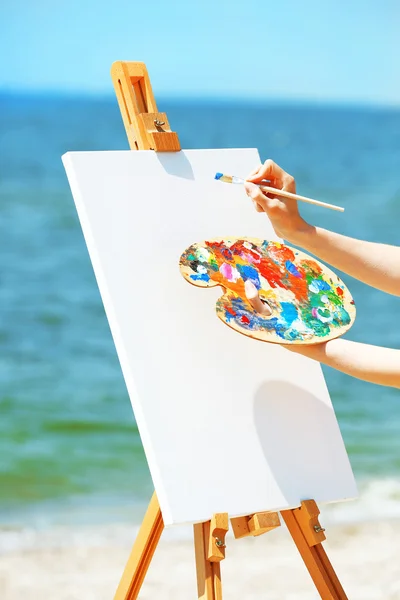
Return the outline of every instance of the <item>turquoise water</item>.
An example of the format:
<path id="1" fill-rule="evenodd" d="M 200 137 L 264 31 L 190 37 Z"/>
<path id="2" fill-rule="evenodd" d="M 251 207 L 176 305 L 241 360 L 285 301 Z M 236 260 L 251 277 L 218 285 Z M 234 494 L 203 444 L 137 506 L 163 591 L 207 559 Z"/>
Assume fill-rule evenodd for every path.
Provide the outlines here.
<path id="1" fill-rule="evenodd" d="M 32 519 L 53 520 L 93 515 L 99 518 L 117 518 L 126 507 L 141 507 L 147 500 L 152 488 L 138 432 L 60 157 L 67 150 L 96 150 L 128 148 L 116 100 L 4 96 L 0 100 L 0 517 L 3 522 L 25 523 Z M 258 104 L 160 102 L 185 148 L 258 147 L 263 158 L 272 157 L 296 177 L 300 193 L 346 206 L 345 214 L 302 207 L 303 213 L 315 223 L 356 237 L 400 245 L 400 111 L 393 110 Z M 381 500 L 397 502 L 400 491 L 400 392 L 360 382 L 325 368 L 326 377 L 355 474 L 364 487 Z M 358 318 L 348 337 L 352 339 L 400 348 L 400 299 L 375 291 L 341 274 L 356 299 Z"/>

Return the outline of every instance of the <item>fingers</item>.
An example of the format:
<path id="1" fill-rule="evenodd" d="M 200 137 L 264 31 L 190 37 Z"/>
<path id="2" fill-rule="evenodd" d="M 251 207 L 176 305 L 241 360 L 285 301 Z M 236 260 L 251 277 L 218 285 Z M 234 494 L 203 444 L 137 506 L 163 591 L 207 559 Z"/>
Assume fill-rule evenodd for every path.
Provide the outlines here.
<path id="1" fill-rule="evenodd" d="M 249 182 L 245 182 L 244 186 L 247 194 L 251 198 L 256 209 L 259 212 L 267 211 L 268 205 L 268 200 L 269 200 L 265 194 L 261 190 L 258 186 L 254 184 Z"/>
<path id="2" fill-rule="evenodd" d="M 250 196 L 254 203 L 261 204 L 261 205 L 265 204 L 266 197 L 258 186 L 250 182 L 246 181 L 244 185 L 245 190 L 248 196 Z"/>
<path id="3" fill-rule="evenodd" d="M 278 165 L 270 159 L 268 159 L 261 165 L 251 172 L 246 180 L 255 183 L 261 183 L 262 180 L 269 180 L 272 187 L 274 187 L 295 193 L 295 181 L 293 177 L 286 172 Z"/>
<path id="4" fill-rule="evenodd" d="M 257 171 L 252 173 L 248 178 L 248 180 L 258 183 L 264 179 L 267 179 L 271 181 L 278 180 L 282 180 L 285 173 L 282 168 L 269 158 L 259 167 Z"/>
<path id="5" fill-rule="evenodd" d="M 253 170 L 251 172 L 246 179 L 247 180 L 251 180 L 252 178 L 257 176 L 259 172 L 263 165 L 260 165 Z"/>
<path id="6" fill-rule="evenodd" d="M 272 315 L 272 311 L 268 304 L 265 303 L 260 299 L 258 291 L 255 285 L 248 279 L 245 283 L 245 293 L 247 298 L 254 309 L 256 311 L 264 316 L 268 316 Z"/>

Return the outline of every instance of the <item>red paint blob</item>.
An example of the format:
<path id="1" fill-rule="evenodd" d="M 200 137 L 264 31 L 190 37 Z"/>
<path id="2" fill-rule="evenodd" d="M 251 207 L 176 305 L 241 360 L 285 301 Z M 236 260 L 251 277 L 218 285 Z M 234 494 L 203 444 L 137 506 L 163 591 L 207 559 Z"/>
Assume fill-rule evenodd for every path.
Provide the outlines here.
<path id="1" fill-rule="evenodd" d="M 268 255 L 274 260 L 283 265 L 288 261 L 293 262 L 295 258 L 293 251 L 289 248 L 285 246 L 281 245 L 270 245 L 267 249 Z"/>

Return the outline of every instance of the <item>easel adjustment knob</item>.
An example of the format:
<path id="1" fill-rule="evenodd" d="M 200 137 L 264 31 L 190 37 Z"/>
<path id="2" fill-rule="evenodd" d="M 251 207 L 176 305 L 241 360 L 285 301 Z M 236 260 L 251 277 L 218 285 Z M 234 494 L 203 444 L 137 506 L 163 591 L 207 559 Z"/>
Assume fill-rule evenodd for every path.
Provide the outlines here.
<path id="1" fill-rule="evenodd" d="M 225 536 L 229 529 L 229 522 L 228 513 L 218 513 L 213 516 L 210 523 L 207 559 L 211 562 L 219 562 L 225 558 L 225 550 L 226 546 L 225 541 Z"/>
<path id="2" fill-rule="evenodd" d="M 319 525 L 315 525 L 314 528 L 314 530 L 316 533 L 325 532 L 325 528 L 324 528 Z"/>
<path id="3" fill-rule="evenodd" d="M 301 503 L 301 507 L 293 510 L 294 515 L 303 532 L 309 546 L 314 546 L 322 542 L 326 539 L 325 530 L 320 524 L 318 519 L 320 512 L 318 507 L 314 500 L 306 500 Z"/>

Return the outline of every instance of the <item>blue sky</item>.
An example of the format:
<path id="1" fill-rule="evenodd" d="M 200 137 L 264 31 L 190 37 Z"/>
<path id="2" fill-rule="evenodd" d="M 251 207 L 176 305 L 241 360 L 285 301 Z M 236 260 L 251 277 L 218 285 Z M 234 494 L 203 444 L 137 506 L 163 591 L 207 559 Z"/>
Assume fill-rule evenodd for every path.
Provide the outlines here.
<path id="1" fill-rule="evenodd" d="M 400 104 L 400 82 L 398 61 L 400 54 L 400 0 L 286 0 L 233 0 L 229 2 L 216 0 L 154 0 L 150 2 L 133 0 L 0 0 L 0 89 L 43 90 L 113 94 L 108 68 L 114 60 L 139 60 L 147 63 L 154 90 L 158 96 L 187 96 L 306 99 L 387 104 Z"/>

